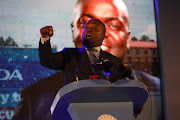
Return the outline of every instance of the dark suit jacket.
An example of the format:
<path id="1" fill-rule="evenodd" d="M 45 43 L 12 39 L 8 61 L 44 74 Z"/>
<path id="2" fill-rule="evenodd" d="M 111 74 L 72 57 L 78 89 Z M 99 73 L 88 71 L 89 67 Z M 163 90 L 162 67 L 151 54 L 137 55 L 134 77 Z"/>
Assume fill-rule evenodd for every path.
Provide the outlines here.
<path id="1" fill-rule="evenodd" d="M 64 80 L 65 84 L 71 83 L 72 82 L 76 80 L 76 73 L 79 79 L 80 80 L 85 79 L 89 79 L 90 76 L 95 74 L 92 70 L 89 58 L 86 51 L 84 47 L 82 48 L 66 48 L 62 51 L 57 53 L 54 53 L 51 51 L 50 42 L 49 42 L 45 44 L 41 44 L 40 42 L 39 49 L 39 56 L 41 65 L 47 67 L 51 69 L 58 70 L 62 70 L 64 73 Z M 106 59 L 107 59 L 112 63 L 114 67 L 121 68 L 122 64 L 121 63 L 121 59 L 116 57 L 109 53 L 101 50 L 100 53 L 99 60 Z M 124 67 L 123 69 L 119 69 L 119 72 L 123 73 L 123 71 L 125 71 Z"/>

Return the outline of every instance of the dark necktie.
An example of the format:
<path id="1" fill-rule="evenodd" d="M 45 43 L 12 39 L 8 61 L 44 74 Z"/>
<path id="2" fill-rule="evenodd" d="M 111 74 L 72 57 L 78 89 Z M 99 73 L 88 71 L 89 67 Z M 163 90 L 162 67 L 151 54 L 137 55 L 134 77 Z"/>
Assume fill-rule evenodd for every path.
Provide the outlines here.
<path id="1" fill-rule="evenodd" d="M 89 50 L 89 57 L 91 64 L 97 63 L 99 58 L 99 53 L 96 49 L 92 48 L 93 49 Z"/>

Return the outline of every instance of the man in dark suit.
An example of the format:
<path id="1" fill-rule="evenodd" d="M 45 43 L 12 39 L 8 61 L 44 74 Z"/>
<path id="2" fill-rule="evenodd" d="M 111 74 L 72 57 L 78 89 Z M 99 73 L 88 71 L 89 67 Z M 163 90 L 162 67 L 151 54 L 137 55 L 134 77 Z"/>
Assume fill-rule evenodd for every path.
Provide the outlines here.
<path id="1" fill-rule="evenodd" d="M 84 47 L 80 48 L 67 48 L 62 51 L 58 53 L 52 53 L 50 43 L 50 37 L 53 36 L 53 27 L 47 26 L 41 29 L 41 39 L 39 45 L 39 51 L 40 63 L 44 66 L 53 69 L 58 70 L 62 70 L 64 73 L 64 81 L 57 78 L 63 78 L 63 75 L 58 73 L 45 79 L 40 80 L 36 83 L 22 90 L 21 95 L 22 100 L 21 101 L 16 109 L 15 113 L 12 120 L 48 120 L 52 119 L 50 112 L 50 107 L 57 92 L 65 84 L 67 84 L 77 80 L 88 79 L 93 75 L 100 75 L 100 78 L 109 78 L 111 82 L 113 82 L 118 79 L 125 78 L 132 78 L 130 70 L 124 67 L 121 63 L 121 59 L 112 55 L 108 52 L 102 51 L 100 47 L 105 36 L 105 30 L 106 32 L 105 26 L 100 20 L 96 19 L 92 19 L 87 22 L 84 28 L 82 36 Z M 102 76 L 102 72 L 97 72 L 96 62 L 98 63 L 107 61 L 110 62 L 103 65 L 110 65 L 111 71 L 103 68 L 105 72 Z M 95 59 L 91 54 L 90 50 L 96 49 Z M 113 72 L 112 77 L 105 75 L 106 72 Z M 97 66 L 102 68 L 102 65 Z M 104 68 L 108 66 L 103 66 Z M 51 82 L 48 81 L 51 79 Z"/>
<path id="2" fill-rule="evenodd" d="M 128 77 L 127 73 L 123 71 L 125 71 L 125 67 L 123 67 L 122 62 L 120 58 L 116 57 L 109 53 L 102 50 L 101 51 L 101 46 L 103 41 L 105 37 L 106 29 L 104 23 L 97 19 L 90 19 L 86 24 L 84 27 L 82 35 L 82 41 L 84 46 L 81 48 L 66 48 L 62 51 L 57 53 L 53 53 L 51 50 L 49 37 L 50 38 L 53 34 L 53 28 L 49 26 L 47 26 L 41 29 L 41 35 L 42 37 L 39 46 L 39 53 L 40 61 L 41 65 L 55 70 L 62 70 L 64 73 L 64 80 L 65 84 L 67 84 L 77 80 L 76 78 L 78 77 L 78 80 L 87 79 L 91 76 L 94 75 L 99 75 L 101 79 L 102 78 L 105 78 L 110 76 L 106 76 L 106 72 L 108 72 L 112 71 L 117 79 Z M 103 62 L 104 60 L 108 61 L 110 65 L 111 63 L 111 70 L 109 70 L 103 69 L 105 64 L 99 65 L 98 68 L 94 65 L 97 63 Z M 96 69 L 101 69 L 99 67 L 104 70 L 104 73 L 101 72 Z M 47 40 L 42 40 L 45 38 Z"/>

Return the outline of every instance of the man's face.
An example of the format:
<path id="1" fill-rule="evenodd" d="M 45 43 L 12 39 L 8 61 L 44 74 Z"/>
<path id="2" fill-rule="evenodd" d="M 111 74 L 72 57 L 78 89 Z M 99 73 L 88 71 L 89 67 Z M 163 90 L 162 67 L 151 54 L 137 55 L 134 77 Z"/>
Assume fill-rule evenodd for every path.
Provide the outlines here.
<path id="1" fill-rule="evenodd" d="M 73 42 L 74 42 L 76 47 L 83 47 L 82 40 L 83 27 L 88 20 L 92 18 L 96 18 L 102 21 L 106 26 L 106 31 L 105 38 L 101 46 L 103 50 L 108 52 L 120 58 L 123 58 L 125 54 L 127 48 L 127 44 L 129 40 L 130 34 L 128 31 L 128 15 L 126 7 L 122 4 L 121 0 L 114 0 L 116 1 L 108 0 L 82 0 L 81 2 L 76 5 L 74 13 L 74 19 L 72 25 L 73 38 Z"/>
<path id="2" fill-rule="evenodd" d="M 100 46 L 102 45 L 102 42 L 104 38 L 104 31 L 105 31 L 102 25 L 104 23 L 100 23 L 97 19 L 92 19 L 90 20 L 85 24 L 82 35 L 82 39 L 83 45 L 84 45 L 88 48 L 90 48 Z"/>

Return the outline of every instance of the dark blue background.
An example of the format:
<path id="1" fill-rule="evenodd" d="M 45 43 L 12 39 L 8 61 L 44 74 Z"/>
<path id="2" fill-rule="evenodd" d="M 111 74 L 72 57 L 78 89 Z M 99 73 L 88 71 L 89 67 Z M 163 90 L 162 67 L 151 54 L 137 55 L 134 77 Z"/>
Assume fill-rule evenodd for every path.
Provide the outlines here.
<path id="1" fill-rule="evenodd" d="M 41 66 L 39 61 L 38 52 L 38 48 L 16 48 L 4 47 L 0 47 L 0 92 L 0 106 L 3 107 L 17 106 L 18 103 L 20 99 L 20 95 L 18 99 L 17 101 L 16 94 L 13 98 L 13 94 L 19 93 L 18 94 L 19 95 L 21 94 L 19 94 L 21 88 L 29 85 L 34 83 L 38 80 L 49 76 L 57 72 L 55 70 L 51 70 L 47 68 Z M 9 77 L 5 80 L 1 79 L 3 78 L 7 75 L 4 71 L 4 70 L 8 71 L 10 73 L 10 77 L 12 74 L 14 70 L 19 71 L 23 79 L 23 80 L 18 79 L 16 72 L 14 75 L 16 77 L 12 77 L 12 79 L 9 79 Z M 3 95 L 7 95 L 9 96 L 6 104 L 2 104 L 3 100 L 2 96 L 5 96 Z M 53 49 L 53 51 L 56 51 L 56 49 Z"/>

